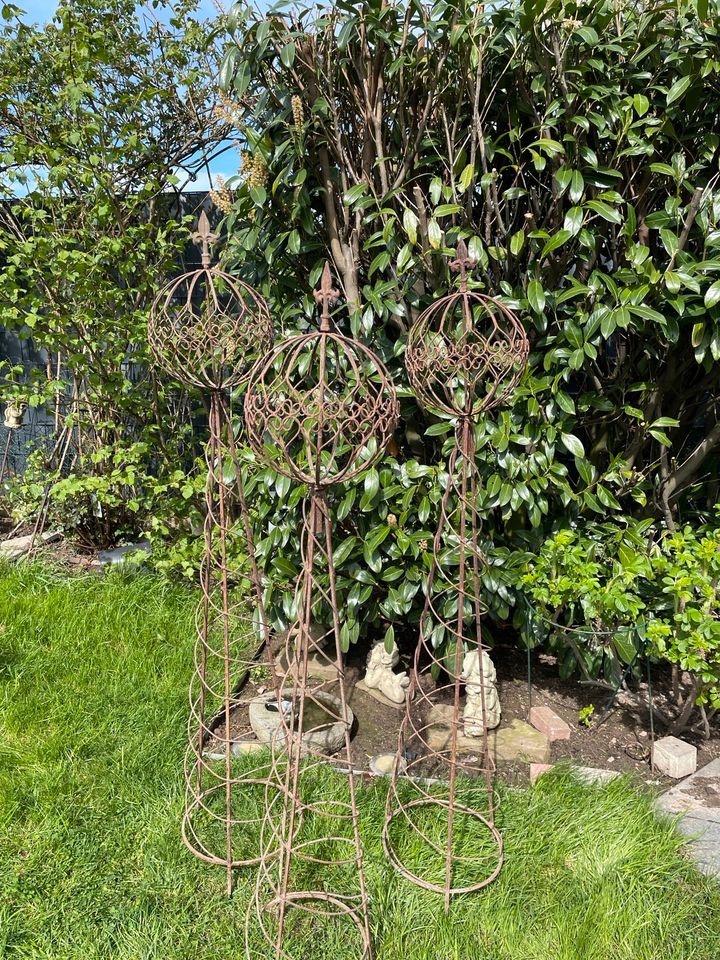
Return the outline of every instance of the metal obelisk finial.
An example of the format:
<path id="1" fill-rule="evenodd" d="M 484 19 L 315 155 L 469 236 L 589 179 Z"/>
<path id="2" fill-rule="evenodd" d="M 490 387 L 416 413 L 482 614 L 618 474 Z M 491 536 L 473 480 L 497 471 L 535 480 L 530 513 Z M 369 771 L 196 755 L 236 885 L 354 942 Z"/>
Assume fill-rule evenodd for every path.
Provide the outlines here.
<path id="1" fill-rule="evenodd" d="M 467 272 L 472 269 L 477 265 L 477 261 L 469 256 L 468 250 L 464 240 L 458 240 L 456 251 L 456 258 L 449 263 L 449 267 L 452 272 L 459 273 L 461 282 L 461 290 L 467 290 Z"/>
<path id="2" fill-rule="evenodd" d="M 201 245 L 201 261 L 204 268 L 210 267 L 211 262 L 211 245 L 217 242 L 219 238 L 217 234 L 211 231 L 209 220 L 204 210 L 200 214 L 196 231 L 192 234 L 192 239 L 195 244 Z"/>
<path id="3" fill-rule="evenodd" d="M 322 273 L 320 289 L 314 291 L 313 294 L 316 303 L 322 305 L 322 310 L 320 327 L 320 331 L 327 332 L 331 330 L 329 309 L 336 303 L 340 296 L 340 291 L 333 287 L 332 278 L 329 264 L 326 260 Z"/>

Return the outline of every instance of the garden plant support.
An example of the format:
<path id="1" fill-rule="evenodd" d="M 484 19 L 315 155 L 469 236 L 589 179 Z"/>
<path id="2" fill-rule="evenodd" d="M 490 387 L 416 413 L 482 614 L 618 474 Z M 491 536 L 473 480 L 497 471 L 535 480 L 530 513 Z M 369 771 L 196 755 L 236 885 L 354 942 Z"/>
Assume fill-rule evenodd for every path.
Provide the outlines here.
<path id="1" fill-rule="evenodd" d="M 442 498 L 410 686 L 388 796 L 382 843 L 389 860 L 402 875 L 421 887 L 444 895 L 446 912 L 452 895 L 478 891 L 498 877 L 503 861 L 503 840 L 494 823 L 494 759 L 490 753 L 483 665 L 481 581 L 483 560 L 479 539 L 481 520 L 478 504 L 480 483 L 475 456 L 475 426 L 481 416 L 505 402 L 519 381 L 527 363 L 529 344 L 522 326 L 512 311 L 499 301 L 469 288 L 468 272 L 475 264 L 461 240 L 449 269 L 460 276 L 459 288 L 429 305 L 410 330 L 405 358 L 410 382 L 421 404 L 431 413 L 455 421 L 455 441 L 448 460 L 448 481 Z M 482 714 L 481 735 L 463 736 L 462 696 L 464 655 L 477 650 Z M 421 866 L 412 859 L 418 838 L 425 853 Z M 437 722 L 450 711 L 449 727 Z M 462 802 L 456 795 L 462 783 Z"/>
<path id="2" fill-rule="evenodd" d="M 358 932 L 358 957 L 367 960 L 372 956 L 368 900 L 358 822 L 357 783 L 351 752 L 351 716 L 345 682 L 344 645 L 333 557 L 332 522 L 327 499 L 328 487 L 352 478 L 375 463 L 382 455 L 398 421 L 398 404 L 391 380 L 380 360 L 365 346 L 336 332 L 329 311 L 339 298 L 326 263 L 315 299 L 322 309 L 319 329 L 284 340 L 255 370 L 246 397 L 245 410 L 250 441 L 258 457 L 271 468 L 308 487 L 303 509 L 302 566 L 295 589 L 295 623 L 286 633 L 284 670 L 279 687 L 277 735 L 271 741 L 273 787 L 268 789 L 263 837 L 264 851 L 256 885 L 254 918 L 278 959 L 294 957 L 291 944 L 296 923 L 335 924 L 349 919 Z M 346 791 L 341 800 L 326 801 L 322 780 L 340 771 Z M 309 675 L 308 664 L 311 653 L 331 668 L 331 679 L 317 680 Z M 253 956 L 251 938 L 247 936 L 247 956 Z M 333 745 L 329 737 L 334 731 L 338 739 Z"/>
<path id="3" fill-rule="evenodd" d="M 232 893 L 233 869 L 259 863 L 259 833 L 266 785 L 263 766 L 238 753 L 243 739 L 230 730 L 239 706 L 239 687 L 257 662 L 258 648 L 264 644 L 270 675 L 274 678 L 269 637 L 230 405 L 230 393 L 246 385 L 252 364 L 272 347 L 273 329 L 267 304 L 253 288 L 211 265 L 211 245 L 218 241 L 203 211 L 193 238 L 202 247 L 202 266 L 171 281 L 156 298 L 148 324 L 149 343 L 157 364 L 184 385 L 201 391 L 208 405 L 209 437 L 205 452 L 207 475 L 205 491 L 204 550 L 201 571 L 202 596 L 196 611 L 197 635 L 190 692 L 189 742 L 185 760 L 186 800 L 181 832 L 186 846 L 202 860 L 225 868 L 228 894 Z M 242 584 L 250 582 L 254 598 L 248 601 Z M 243 556 L 238 558 L 230 546 L 239 541 Z"/>

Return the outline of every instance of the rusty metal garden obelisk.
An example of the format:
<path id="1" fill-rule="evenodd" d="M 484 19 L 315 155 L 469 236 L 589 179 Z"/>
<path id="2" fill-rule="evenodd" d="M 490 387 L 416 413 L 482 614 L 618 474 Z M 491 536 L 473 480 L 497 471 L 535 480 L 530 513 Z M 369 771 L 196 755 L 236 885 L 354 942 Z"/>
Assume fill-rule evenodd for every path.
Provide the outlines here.
<path id="1" fill-rule="evenodd" d="M 443 894 L 447 910 L 451 895 L 476 891 L 490 883 L 500 871 L 503 857 L 502 839 L 494 823 L 493 781 L 494 765 L 488 743 L 488 674 L 494 672 L 481 631 L 481 579 L 483 562 L 480 546 L 479 479 L 476 459 L 475 428 L 480 416 L 503 403 L 518 382 L 527 363 L 529 346 L 524 330 L 512 311 L 497 300 L 469 289 L 467 271 L 475 265 L 461 240 L 450 269 L 460 275 L 460 288 L 431 304 L 413 325 L 408 339 L 406 365 L 411 384 L 421 404 L 431 413 L 455 421 L 455 442 L 449 457 L 447 483 L 442 500 L 412 676 L 388 797 L 383 843 L 387 856 L 401 874 L 423 888 Z M 463 691 L 466 705 L 461 711 Z"/>
<path id="2" fill-rule="evenodd" d="M 372 955 L 367 896 L 358 821 L 357 788 L 351 749 L 352 717 L 345 688 L 341 618 L 334 565 L 328 487 L 352 478 L 378 460 L 396 424 L 399 408 L 389 376 L 379 359 L 364 346 L 336 332 L 329 311 L 339 297 L 326 264 L 315 299 L 322 308 L 319 330 L 288 338 L 255 368 L 245 402 L 248 433 L 255 452 L 267 465 L 307 487 L 301 542 L 302 566 L 295 589 L 295 623 L 287 633 L 277 709 L 279 724 L 271 745 L 274 788 L 269 789 L 262 837 L 267 855 L 260 864 L 253 915 L 264 939 L 278 958 L 321 956 L 323 935 L 349 946 L 357 937 L 357 957 L 366 960 Z M 329 679 L 314 679 L 307 670 L 310 655 L 326 664 Z M 247 955 L 255 956 L 248 937 Z"/>
<path id="3" fill-rule="evenodd" d="M 211 246 L 217 240 L 203 211 L 193 238 L 202 248 L 202 266 L 171 281 L 157 297 L 148 322 L 148 338 L 156 363 L 179 382 L 202 391 L 210 426 L 205 455 L 207 470 L 205 492 L 204 549 L 201 570 L 202 596 L 196 612 L 197 635 L 190 698 L 189 743 L 185 765 L 187 791 L 182 833 L 186 844 L 201 860 L 225 867 L 228 893 L 232 890 L 234 867 L 258 863 L 260 828 L 266 784 L 262 769 L 237 756 L 241 733 L 237 728 L 239 687 L 265 644 L 271 661 L 260 579 L 256 563 L 230 406 L 232 393 L 245 385 L 252 364 L 272 347 L 272 325 L 267 305 L 254 289 L 211 264 Z"/>

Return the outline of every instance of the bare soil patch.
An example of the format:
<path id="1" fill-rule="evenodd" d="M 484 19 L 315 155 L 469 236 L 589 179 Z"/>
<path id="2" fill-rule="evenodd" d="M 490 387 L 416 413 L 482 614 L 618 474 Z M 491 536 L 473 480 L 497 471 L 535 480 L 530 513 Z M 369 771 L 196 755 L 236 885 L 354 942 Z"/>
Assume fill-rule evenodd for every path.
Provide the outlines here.
<path id="1" fill-rule="evenodd" d="M 536 650 L 530 657 L 531 687 L 527 685 L 527 654 L 508 641 L 497 644 L 491 655 L 497 669 L 502 715 L 500 729 L 511 725 L 514 719 L 527 720 L 530 705 L 548 705 L 571 727 L 571 739 L 551 743 L 551 762 L 567 760 L 580 765 L 634 774 L 646 783 L 654 785 L 671 784 L 669 779 L 651 771 L 649 756 L 651 740 L 650 710 L 647 704 L 647 683 L 637 685 L 632 694 L 645 698 L 645 706 L 627 703 L 630 698 L 622 689 L 613 701 L 611 691 L 580 684 L 576 676 L 564 681 L 558 676 L 556 658 Z M 366 647 L 351 651 L 347 669 L 349 703 L 356 716 L 352 752 L 353 762 L 360 769 L 367 770 L 370 757 L 396 750 L 402 712 L 379 702 L 354 686 L 364 674 Z M 269 683 L 265 680 L 258 685 L 248 682 L 242 693 L 242 703 L 233 711 L 230 731 L 232 739 L 250 735 L 246 703 Z M 710 741 L 692 733 L 682 735 L 698 747 L 698 768 L 720 755 L 720 738 L 714 727 Z M 653 698 L 667 710 L 671 692 L 670 671 L 654 666 L 652 673 Z M 499 764 L 498 777 L 508 782 L 528 784 L 529 764 L 517 761 Z M 589 727 L 579 723 L 579 712 L 592 704 L 595 709 Z M 667 732 L 660 718 L 654 715 L 655 737 L 664 736 Z M 402 668 L 410 670 L 410 650 L 403 650 Z M 222 720 L 215 731 L 224 739 L 224 724 Z M 322 688 L 334 693 L 334 684 Z"/>

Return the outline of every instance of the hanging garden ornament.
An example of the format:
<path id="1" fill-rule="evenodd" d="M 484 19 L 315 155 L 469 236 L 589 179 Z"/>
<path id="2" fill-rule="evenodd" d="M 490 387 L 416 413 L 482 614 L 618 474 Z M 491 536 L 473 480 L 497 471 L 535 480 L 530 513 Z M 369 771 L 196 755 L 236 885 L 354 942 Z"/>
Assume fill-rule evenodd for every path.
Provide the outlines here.
<path id="1" fill-rule="evenodd" d="M 332 521 L 327 498 L 328 487 L 355 477 L 378 461 L 398 421 L 398 405 L 392 383 L 381 361 L 367 348 L 335 331 L 329 312 L 339 297 L 326 264 L 315 299 L 321 307 L 320 329 L 282 341 L 254 370 L 244 406 L 250 440 L 257 456 L 273 469 L 307 486 L 300 543 L 303 566 L 297 580 L 294 597 L 295 622 L 287 634 L 278 700 L 271 704 L 278 722 L 271 743 L 276 790 L 269 792 L 263 834 L 268 849 L 256 883 L 255 916 L 264 937 L 274 948 L 276 958 L 304 958 L 308 953 L 293 953 L 292 946 L 310 923 L 313 933 L 313 955 L 322 955 L 325 943 L 354 942 L 356 956 L 365 960 L 372 956 L 366 885 L 358 823 L 355 766 L 351 750 L 352 714 L 345 689 L 343 652 L 346 647 L 333 558 Z M 324 664 L 329 679 L 317 680 L 308 674 L 310 655 Z M 247 938 L 247 956 L 254 956 L 251 935 Z"/>
<path id="2" fill-rule="evenodd" d="M 477 263 L 469 257 L 464 241 L 459 241 L 455 258 L 449 265 L 451 270 L 460 274 L 460 288 L 434 302 L 420 316 L 410 330 L 405 358 L 409 379 L 418 399 L 425 408 L 453 417 L 472 418 L 500 406 L 511 394 L 525 370 L 530 346 L 523 327 L 513 312 L 498 300 L 468 288 L 468 273 Z"/>
<path id="3" fill-rule="evenodd" d="M 155 301 L 148 322 L 148 340 L 157 365 L 186 386 L 198 388 L 206 395 L 209 421 L 209 441 L 206 447 L 207 477 L 205 491 L 204 553 L 201 568 L 202 597 L 196 611 L 197 636 L 190 693 L 191 712 L 185 768 L 187 791 L 182 833 L 186 844 L 201 860 L 226 867 L 228 893 L 232 891 L 233 868 L 259 863 L 261 813 L 267 782 L 259 765 L 253 766 L 242 752 L 247 730 L 240 707 L 240 688 L 265 646 L 268 665 L 273 667 L 260 578 L 256 561 L 231 412 L 231 393 L 246 384 L 252 364 L 272 347 L 272 324 L 267 304 L 253 288 L 212 265 L 210 248 L 217 240 L 203 211 L 193 238 L 202 248 L 202 266 L 169 282 Z M 251 582 L 255 601 L 249 600 L 242 585 Z"/>
<path id="4" fill-rule="evenodd" d="M 11 444 L 16 431 L 20 430 L 24 424 L 24 416 L 28 405 L 24 402 L 18 402 L 8 401 L 5 405 L 3 426 L 8 430 L 2 460 L 0 463 L 0 484 L 4 480 Z"/>
<path id="5" fill-rule="evenodd" d="M 499 722 L 500 708 L 495 687 L 495 670 L 481 632 L 483 556 L 479 543 L 481 519 L 478 507 L 480 481 L 476 462 L 475 427 L 481 416 L 509 399 L 527 364 L 529 344 L 521 323 L 503 303 L 468 288 L 468 272 L 475 264 L 461 240 L 451 270 L 460 274 L 460 288 L 430 305 L 416 321 L 408 337 L 406 364 L 411 385 L 425 409 L 455 421 L 455 442 L 448 461 L 448 480 L 441 502 L 440 518 L 434 540 L 419 638 L 388 797 L 382 843 L 389 860 L 402 875 L 424 888 L 444 895 L 446 910 L 453 894 L 476 892 L 497 877 L 503 861 L 502 838 L 494 823 L 493 762 L 487 731 Z"/>
<path id="6" fill-rule="evenodd" d="M 399 414 L 391 379 L 380 359 L 364 345 L 337 333 L 330 318 L 329 308 L 341 294 L 333 286 L 327 263 L 322 274 L 321 288 L 314 295 L 322 310 L 319 329 L 281 342 L 256 369 L 246 396 L 245 412 L 250 442 L 267 465 L 296 481 L 321 490 L 354 477 L 378 460 L 396 425 Z"/>

